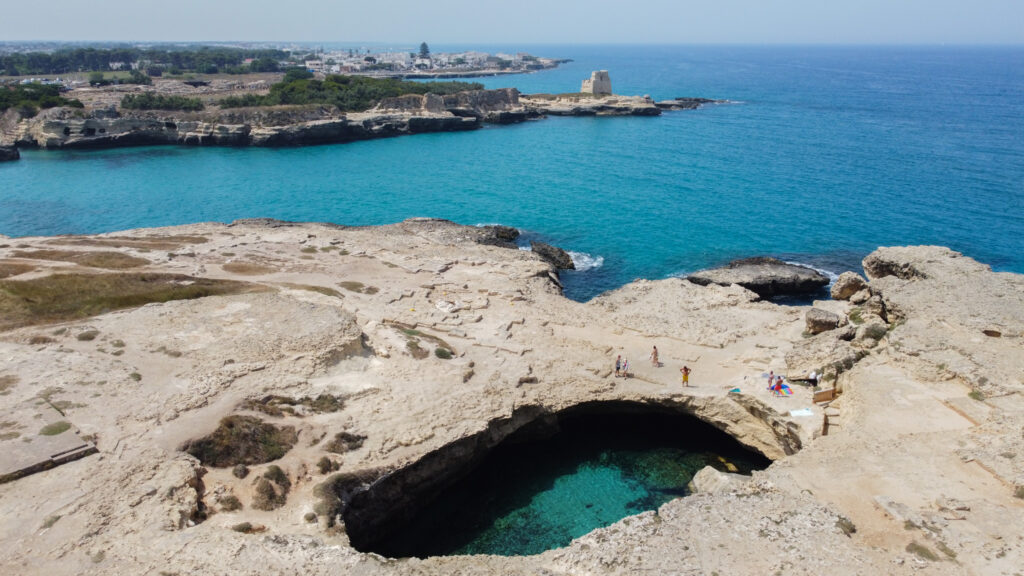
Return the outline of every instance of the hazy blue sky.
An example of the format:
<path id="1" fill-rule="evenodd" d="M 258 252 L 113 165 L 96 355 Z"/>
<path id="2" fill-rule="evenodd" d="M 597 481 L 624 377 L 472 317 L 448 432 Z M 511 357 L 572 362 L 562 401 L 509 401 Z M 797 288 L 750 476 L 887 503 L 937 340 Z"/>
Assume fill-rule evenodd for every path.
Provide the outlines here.
<path id="1" fill-rule="evenodd" d="M 37 2 L 0 0 L 0 40 L 136 40 L 140 41 L 273 40 L 348 42 L 370 41 L 497 44 L 502 43 L 987 43 L 1024 43 L 1024 0 L 650 0 L 643 2 L 596 0 L 517 0 L 506 2 L 487 0 L 301 0 L 292 2 L 253 0 L 48 0 Z"/>

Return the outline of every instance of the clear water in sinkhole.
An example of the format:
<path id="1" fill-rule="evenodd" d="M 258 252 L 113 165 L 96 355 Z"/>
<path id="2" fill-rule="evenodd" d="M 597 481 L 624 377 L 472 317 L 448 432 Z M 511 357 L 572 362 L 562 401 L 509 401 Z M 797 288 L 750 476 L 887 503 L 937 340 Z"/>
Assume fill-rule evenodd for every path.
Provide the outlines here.
<path id="1" fill-rule="evenodd" d="M 368 549 L 389 557 L 419 557 L 468 554 L 529 555 L 568 545 L 574 539 L 629 516 L 656 509 L 669 500 L 689 495 L 688 484 L 697 472 L 709 464 L 720 470 L 748 474 L 771 463 L 766 458 L 742 448 L 733 438 L 688 416 L 675 414 L 583 415 L 562 420 L 560 433 L 545 439 L 497 446 L 475 470 L 456 482 L 397 531 Z"/>

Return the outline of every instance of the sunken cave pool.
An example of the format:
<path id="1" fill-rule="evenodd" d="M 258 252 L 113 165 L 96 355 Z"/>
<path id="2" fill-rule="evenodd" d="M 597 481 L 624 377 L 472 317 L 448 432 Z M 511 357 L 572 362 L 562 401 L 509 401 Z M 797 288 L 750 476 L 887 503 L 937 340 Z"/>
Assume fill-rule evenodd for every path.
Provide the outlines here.
<path id="1" fill-rule="evenodd" d="M 545 413 L 522 426 L 491 449 L 487 445 L 493 429 L 435 451 L 409 467 L 392 474 L 352 497 L 344 516 L 349 539 L 356 549 L 392 558 L 474 554 L 529 555 L 568 545 L 574 539 L 629 516 L 656 509 L 671 499 L 689 495 L 688 483 L 707 464 L 722 471 L 746 474 L 767 467 L 771 460 L 740 445 L 734 438 L 691 415 L 660 407 L 630 403 L 589 403 L 555 414 Z"/>

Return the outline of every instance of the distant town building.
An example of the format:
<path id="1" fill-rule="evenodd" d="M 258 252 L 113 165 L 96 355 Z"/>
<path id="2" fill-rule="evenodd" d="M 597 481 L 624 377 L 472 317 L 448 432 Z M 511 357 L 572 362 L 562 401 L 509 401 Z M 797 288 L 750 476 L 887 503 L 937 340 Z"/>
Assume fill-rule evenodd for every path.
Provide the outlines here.
<path id="1" fill-rule="evenodd" d="M 408 67 L 412 65 L 413 57 L 407 52 L 389 52 L 378 54 L 377 57 L 378 62 L 382 63 L 393 64 L 403 67 Z"/>
<path id="2" fill-rule="evenodd" d="M 609 74 L 607 70 L 601 70 L 599 71 L 593 71 L 590 78 L 582 82 L 581 92 L 590 94 L 601 95 L 607 94 L 608 95 L 612 94 L 612 89 Z"/>

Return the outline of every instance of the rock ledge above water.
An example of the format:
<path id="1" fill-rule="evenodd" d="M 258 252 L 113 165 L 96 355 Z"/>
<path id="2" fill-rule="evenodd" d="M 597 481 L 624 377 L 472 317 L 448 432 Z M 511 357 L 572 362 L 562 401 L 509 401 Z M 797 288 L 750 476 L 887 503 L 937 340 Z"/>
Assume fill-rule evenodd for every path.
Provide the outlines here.
<path id="1" fill-rule="evenodd" d="M 773 257 L 756 257 L 733 261 L 722 267 L 697 272 L 687 277 L 689 281 L 704 286 L 711 284 L 725 286 L 736 284 L 754 292 L 763 297 L 812 294 L 828 285 L 829 279 L 824 274 L 805 266 L 787 263 Z"/>

